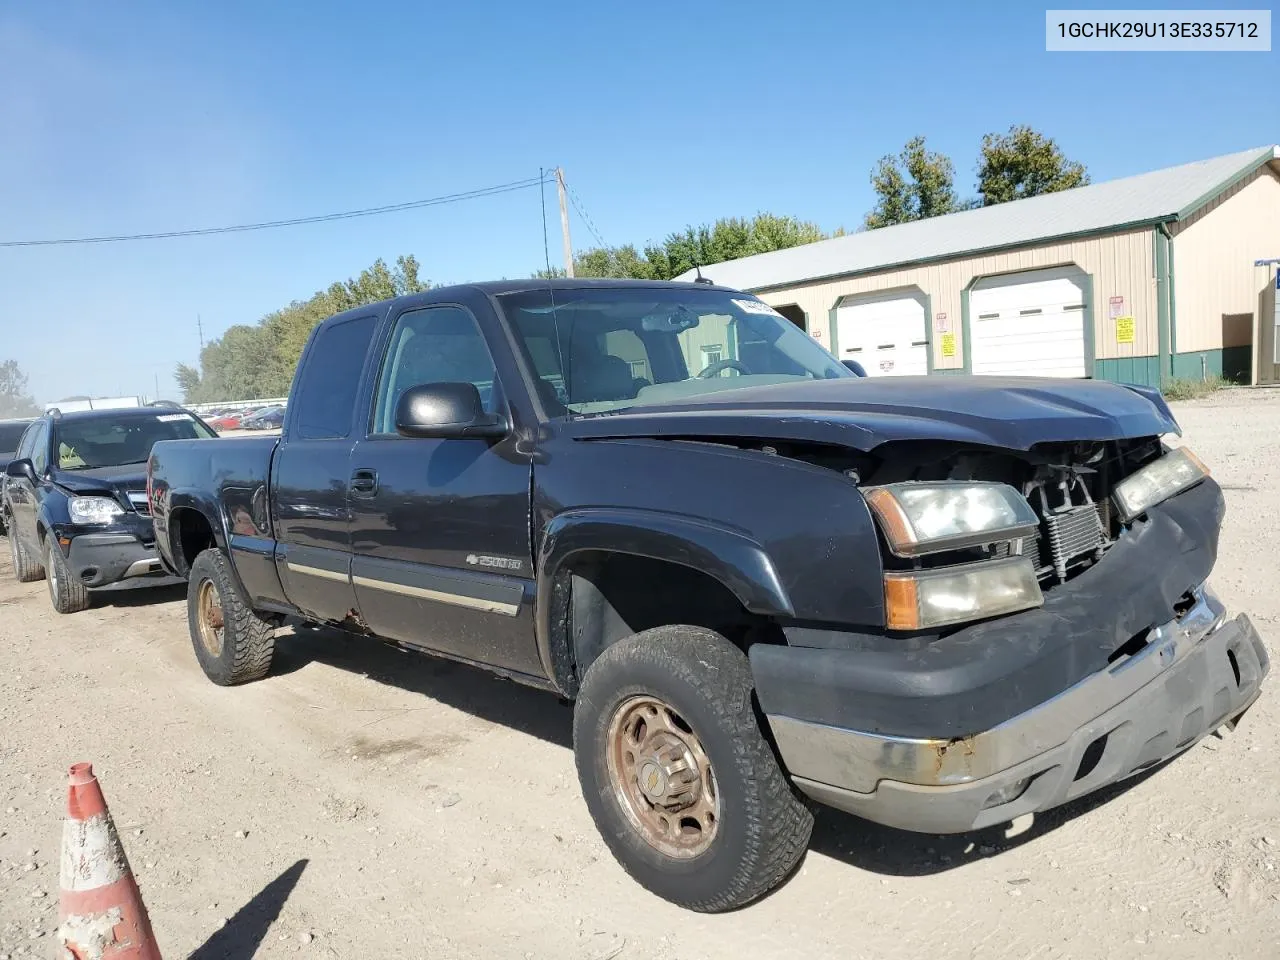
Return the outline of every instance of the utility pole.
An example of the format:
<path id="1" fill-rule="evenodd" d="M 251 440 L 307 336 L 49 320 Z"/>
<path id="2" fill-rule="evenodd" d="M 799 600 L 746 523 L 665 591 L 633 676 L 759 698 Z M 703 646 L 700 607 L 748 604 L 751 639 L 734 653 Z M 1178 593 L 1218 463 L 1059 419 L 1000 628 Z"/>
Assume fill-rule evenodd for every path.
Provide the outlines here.
<path id="1" fill-rule="evenodd" d="M 204 346 L 201 317 L 197 313 L 197 323 L 198 333 L 201 351 L 203 350 Z"/>
<path id="2" fill-rule="evenodd" d="M 556 167 L 555 174 L 558 193 L 563 242 L 563 251 L 566 276 L 570 278 L 574 277 L 573 255 L 567 206 L 566 187 L 562 168 Z"/>
<path id="3" fill-rule="evenodd" d="M 155 382 L 155 395 L 153 396 L 153 400 L 160 400 L 160 392 L 158 376 L 158 372 L 154 372 Z"/>

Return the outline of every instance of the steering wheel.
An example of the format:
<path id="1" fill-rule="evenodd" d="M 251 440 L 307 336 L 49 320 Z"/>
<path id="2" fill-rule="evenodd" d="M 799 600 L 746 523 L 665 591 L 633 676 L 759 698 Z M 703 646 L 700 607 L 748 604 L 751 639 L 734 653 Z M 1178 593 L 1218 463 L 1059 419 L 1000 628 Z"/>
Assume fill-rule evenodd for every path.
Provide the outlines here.
<path id="1" fill-rule="evenodd" d="M 709 365 L 697 374 L 697 378 L 702 379 L 710 378 L 727 369 L 734 369 L 745 375 L 749 375 L 753 372 L 741 362 L 735 359 L 723 359 Z"/>

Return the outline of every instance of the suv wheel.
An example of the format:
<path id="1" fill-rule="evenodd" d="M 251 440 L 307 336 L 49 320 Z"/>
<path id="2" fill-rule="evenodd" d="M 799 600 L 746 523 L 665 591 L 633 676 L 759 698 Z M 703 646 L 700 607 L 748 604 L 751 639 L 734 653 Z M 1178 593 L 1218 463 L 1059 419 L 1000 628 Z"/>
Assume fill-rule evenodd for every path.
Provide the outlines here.
<path id="1" fill-rule="evenodd" d="M 85 611 L 90 605 L 89 589 L 78 579 L 74 577 L 51 533 L 45 540 L 45 570 L 50 598 L 55 611 L 61 614 L 71 614 Z"/>
<path id="2" fill-rule="evenodd" d="M 668 626 L 645 631 L 609 647 L 587 670 L 574 711 L 574 750 L 584 797 L 601 835 L 620 864 L 645 888 L 679 905 L 706 913 L 738 908 L 770 892 L 789 876 L 806 850 L 813 823 L 812 813 L 795 795 L 764 735 L 753 706 L 753 684 L 747 656 L 717 633 L 692 626 Z"/>
<path id="3" fill-rule="evenodd" d="M 38 581 L 45 576 L 45 569 L 38 563 L 31 560 L 30 555 L 19 539 L 11 518 L 7 526 L 7 536 L 14 575 L 19 582 L 25 583 Z"/>
<path id="4" fill-rule="evenodd" d="M 276 624 L 259 616 L 243 601 L 233 580 L 228 559 L 218 548 L 211 548 L 202 552 L 191 565 L 188 588 L 188 614 L 190 634 L 197 659 L 206 676 L 216 684 L 226 686 L 237 685 L 260 679 L 268 674 L 273 656 Z"/>

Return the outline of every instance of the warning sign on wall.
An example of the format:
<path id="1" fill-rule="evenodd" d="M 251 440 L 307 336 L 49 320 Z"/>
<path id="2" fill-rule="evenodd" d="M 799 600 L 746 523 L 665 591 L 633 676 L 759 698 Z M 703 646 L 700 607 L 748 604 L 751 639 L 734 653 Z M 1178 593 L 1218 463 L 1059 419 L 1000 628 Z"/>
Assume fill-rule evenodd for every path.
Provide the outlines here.
<path id="1" fill-rule="evenodd" d="M 935 315 L 935 330 L 940 333 L 948 332 L 951 328 L 947 313 L 940 312 Z"/>
<path id="2" fill-rule="evenodd" d="M 954 333 L 943 333 L 941 337 L 941 353 L 944 358 L 951 358 L 956 356 L 956 338 Z"/>
<path id="3" fill-rule="evenodd" d="M 1126 315 L 1125 306 L 1125 297 L 1117 295 L 1109 297 L 1109 317 L 1114 320 Z"/>
<path id="4" fill-rule="evenodd" d="M 1135 321 L 1133 316 L 1119 316 L 1115 318 L 1116 328 L 1116 342 L 1119 344 L 1133 344 L 1135 340 Z"/>

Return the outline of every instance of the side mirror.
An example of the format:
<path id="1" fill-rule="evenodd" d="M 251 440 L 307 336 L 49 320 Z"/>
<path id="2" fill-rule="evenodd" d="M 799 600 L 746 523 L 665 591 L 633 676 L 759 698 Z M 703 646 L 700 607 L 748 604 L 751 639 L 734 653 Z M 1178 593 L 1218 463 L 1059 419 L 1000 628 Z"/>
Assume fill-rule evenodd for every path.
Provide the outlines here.
<path id="1" fill-rule="evenodd" d="M 399 398 L 396 409 L 396 430 L 401 436 L 415 438 L 501 438 L 509 432 L 509 424 L 504 416 L 485 413 L 479 391 L 473 383 L 445 383 L 422 384 L 406 389 Z"/>
<path id="2" fill-rule="evenodd" d="M 10 461 L 7 466 L 5 472 L 7 477 L 18 479 L 25 479 L 34 485 L 38 482 L 38 478 L 32 462 L 30 459 L 23 458 Z"/>
<path id="3" fill-rule="evenodd" d="M 862 366 L 858 361 L 846 359 L 841 361 L 843 365 L 857 376 L 862 377 L 866 377 L 867 375 L 864 368 Z"/>

